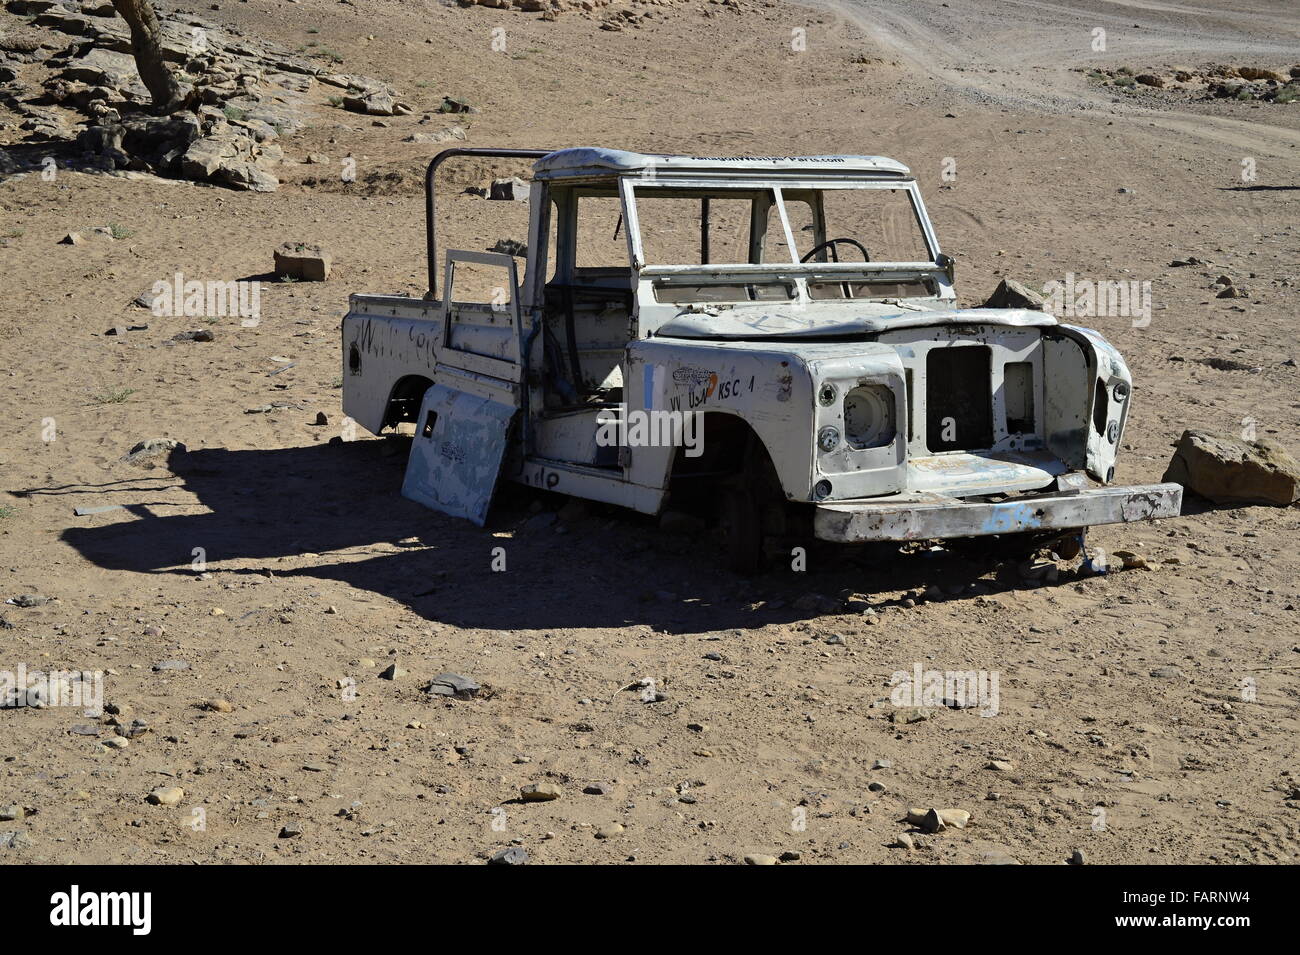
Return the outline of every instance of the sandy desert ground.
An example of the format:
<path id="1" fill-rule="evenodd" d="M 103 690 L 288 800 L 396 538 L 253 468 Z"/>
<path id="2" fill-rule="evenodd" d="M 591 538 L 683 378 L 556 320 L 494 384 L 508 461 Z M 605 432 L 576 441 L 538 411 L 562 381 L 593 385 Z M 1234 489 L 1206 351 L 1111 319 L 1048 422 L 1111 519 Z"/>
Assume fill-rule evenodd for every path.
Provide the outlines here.
<path id="1" fill-rule="evenodd" d="M 1173 88 L 1120 89 L 1089 70 L 1202 71 L 1219 64 L 1285 71 L 1300 61 L 1300 22 L 1282 0 L 1165 3 L 828 0 L 633 5 L 654 15 L 619 30 L 600 28 L 613 8 L 543 19 L 537 13 L 397 0 L 186 1 L 173 6 L 285 47 L 328 46 L 348 70 L 388 81 L 416 111 L 376 125 L 311 93 L 309 126 L 284 140 L 280 189 L 268 194 L 63 169 L 0 181 L 0 600 L 36 593 L 39 606 L 0 605 L 0 669 L 104 671 L 104 716 L 61 706 L 0 710 L 0 862 L 478 863 L 515 844 L 535 863 L 736 863 L 753 854 L 807 863 L 1066 863 L 1077 849 L 1088 864 L 1289 863 L 1300 855 L 1300 565 L 1298 508 L 1214 508 L 1190 498 L 1178 520 L 1093 531 L 1092 544 L 1143 555 L 1152 568 L 1079 578 L 1065 561 L 1057 583 L 1037 585 L 942 552 L 917 548 L 883 563 L 818 552 L 806 574 L 729 575 L 709 534 L 678 537 L 631 513 L 508 491 L 484 530 L 402 500 L 400 441 L 368 437 L 341 444 L 339 325 L 349 292 L 424 292 L 422 169 L 437 146 L 403 141 L 446 94 L 469 99 L 468 144 L 531 147 L 594 145 L 697 154 L 859 153 L 893 155 L 914 169 L 968 305 L 1009 276 L 1036 287 L 1067 274 L 1152 282 L 1153 320 L 1096 319 L 1133 368 L 1135 405 L 1116 479 L 1158 481 L 1182 429 L 1255 430 L 1300 452 L 1300 104 L 1218 100 Z M 264 278 L 260 325 L 152 316 L 134 297 L 177 272 L 202 279 Z M 890 674 L 915 667 L 999 672 L 999 713 L 937 708 L 911 723 L 889 701 Z M 458 196 L 443 206 L 451 246 L 480 249 L 525 228 L 516 205 Z M 286 240 L 324 244 L 337 264 L 326 283 L 273 281 L 271 251 Z M 908 806 L 966 809 L 972 824 L 894 847 Z M 191 451 L 183 473 L 122 461 L 138 440 L 178 439 Z M 485 687 L 475 700 L 433 699 L 419 689 L 444 670 L 469 675 Z M 809 596 L 863 595 L 871 612 L 850 612 Z M 473 185 L 514 170 L 469 166 L 452 184 Z M 520 786 L 558 785 L 556 801 L 520 802 Z M 12 123 L 0 133 L 6 150 L 31 152 Z M 197 326 L 214 332 L 210 343 L 171 340 Z M 662 702 L 622 688 L 653 678 Z M 151 791 L 180 788 L 176 805 L 149 804 Z M 508 571 L 488 572 L 495 546 L 507 548 Z M 1218 299 L 1221 274 L 1249 294 Z M 2 31 L 28 19 L 1 12 Z M 357 181 L 337 175 L 351 156 Z"/>

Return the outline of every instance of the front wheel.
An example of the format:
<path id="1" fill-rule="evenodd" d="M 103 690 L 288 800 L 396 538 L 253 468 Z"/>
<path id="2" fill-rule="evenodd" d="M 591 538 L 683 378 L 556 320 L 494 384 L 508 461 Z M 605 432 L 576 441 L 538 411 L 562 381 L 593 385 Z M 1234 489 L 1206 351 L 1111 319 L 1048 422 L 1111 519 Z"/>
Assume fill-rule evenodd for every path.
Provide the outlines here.
<path id="1" fill-rule="evenodd" d="M 752 492 L 747 487 L 727 487 L 722 493 L 720 521 L 727 565 L 735 573 L 748 576 L 758 573 L 764 565 L 764 532 L 763 509 Z"/>

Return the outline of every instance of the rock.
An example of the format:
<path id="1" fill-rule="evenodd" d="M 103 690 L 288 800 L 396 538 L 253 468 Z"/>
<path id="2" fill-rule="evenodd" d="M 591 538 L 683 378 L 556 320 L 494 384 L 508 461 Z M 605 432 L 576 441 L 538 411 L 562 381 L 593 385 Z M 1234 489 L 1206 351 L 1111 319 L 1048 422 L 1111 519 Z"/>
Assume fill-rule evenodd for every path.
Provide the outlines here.
<path id="1" fill-rule="evenodd" d="M 273 192 L 278 189 L 279 180 L 256 163 L 236 160 L 223 160 L 216 172 L 212 177 L 213 181 L 227 185 L 233 188 L 257 192 Z"/>
<path id="2" fill-rule="evenodd" d="M 80 245 L 85 244 L 86 239 L 76 232 L 67 233 L 62 239 L 59 240 L 59 244 L 76 245 Z"/>
<path id="3" fill-rule="evenodd" d="M 305 164 L 309 164 L 324 165 L 329 163 L 329 157 L 323 154 L 317 153 L 308 153 L 304 160 Z"/>
<path id="4" fill-rule="evenodd" d="M 86 55 L 69 61 L 69 65 L 60 73 L 60 77 L 67 80 L 81 81 L 92 86 L 101 86 L 113 88 L 126 88 L 139 81 L 139 76 L 134 57 L 127 53 L 115 52 L 105 48 L 93 47 Z"/>
<path id="5" fill-rule="evenodd" d="M 479 684 L 467 677 L 453 673 L 442 673 L 435 677 L 428 686 L 424 687 L 424 692 L 434 695 L 451 696 L 461 699 L 471 699 L 478 693 L 481 688 Z"/>
<path id="6" fill-rule="evenodd" d="M 332 266 L 332 256 L 318 245 L 303 243 L 284 243 L 274 251 L 274 274 L 306 281 L 324 281 L 328 279 Z"/>
<path id="7" fill-rule="evenodd" d="M 467 133 L 462 126 L 457 125 L 444 128 L 434 132 L 416 132 L 406 137 L 405 142 L 428 144 L 438 144 L 451 141 L 463 141 L 467 139 Z"/>
<path id="8" fill-rule="evenodd" d="M 327 426 L 329 423 L 328 415 L 324 412 L 320 410 L 317 414 L 313 422 L 313 426 Z M 329 609 L 325 612 L 331 612 Z"/>
<path id="9" fill-rule="evenodd" d="M 911 834 L 905 832 L 897 835 L 890 847 L 905 849 L 909 851 L 915 849 L 915 841 Z"/>
<path id="10" fill-rule="evenodd" d="M 595 834 L 595 838 L 603 840 L 613 838 L 621 834 L 625 831 L 625 827 L 617 822 L 598 829 Z"/>
<path id="11" fill-rule="evenodd" d="M 792 850 L 787 850 L 782 852 L 779 857 L 779 861 L 784 862 L 800 861 L 802 857 L 800 852 Z"/>
<path id="12" fill-rule="evenodd" d="M 552 801 L 560 798 L 563 790 L 558 786 L 548 783 L 532 783 L 520 788 L 520 800 L 528 802 Z"/>
<path id="13" fill-rule="evenodd" d="M 304 831 L 302 824 L 297 822 L 291 822 L 283 825 L 277 837 L 286 839 L 298 837 L 302 835 Z"/>
<path id="14" fill-rule="evenodd" d="M 1125 550 L 1119 550 L 1113 552 L 1112 556 L 1121 559 L 1123 570 L 1140 569 L 1151 570 L 1152 568 L 1149 562 L 1143 557 L 1133 552 Z"/>
<path id="15" fill-rule="evenodd" d="M 937 809 L 927 809 L 913 808 L 908 810 L 905 821 L 928 834 L 934 834 L 944 831 L 948 826 Z"/>
<path id="16" fill-rule="evenodd" d="M 33 844 L 29 835 L 23 831 L 19 830 L 14 832 L 0 833 L 0 848 L 15 849 L 21 849 L 30 848 Z"/>
<path id="17" fill-rule="evenodd" d="M 874 781 L 867 785 L 870 792 L 878 793 L 886 791 L 886 786 L 882 783 L 878 781 Z"/>
<path id="18" fill-rule="evenodd" d="M 1239 76 L 1244 79 L 1250 81 L 1270 81 L 1278 83 L 1283 83 L 1287 79 L 1280 74 L 1272 70 L 1262 68 L 1250 67 L 1240 67 L 1237 71 Z"/>
<path id="19" fill-rule="evenodd" d="M 223 713 L 228 713 L 232 712 L 234 708 L 232 703 L 224 699 L 218 698 L 207 701 L 204 705 L 205 709 L 212 712 Z"/>
<path id="20" fill-rule="evenodd" d="M 438 108 L 438 112 L 443 113 L 475 113 L 479 110 L 470 104 L 466 99 L 454 97 L 445 96 L 442 102 Z"/>
<path id="21" fill-rule="evenodd" d="M 778 859 L 774 856 L 763 854 L 751 853 L 744 856 L 744 864 L 757 866 L 778 865 Z"/>
<path id="22" fill-rule="evenodd" d="M 1006 308 L 1044 310 L 1046 302 L 1042 295 L 1021 283 L 1011 279 L 1003 279 L 983 306 L 987 308 Z"/>
<path id="23" fill-rule="evenodd" d="M 179 787 L 166 787 L 153 790 L 148 794 L 147 800 L 150 804 L 173 807 L 179 804 L 184 797 L 184 791 Z"/>
<path id="24" fill-rule="evenodd" d="M 0 821 L 18 821 L 23 819 L 27 814 L 25 807 L 17 804 L 13 804 L 0 809 Z"/>
<path id="25" fill-rule="evenodd" d="M 209 329 L 199 329 L 180 332 L 173 336 L 171 340 L 175 342 L 194 342 L 198 343 L 211 342 L 215 340 L 215 335 L 213 331 Z"/>
<path id="26" fill-rule="evenodd" d="M 1138 84 L 1158 88 L 1163 88 L 1165 84 L 1163 79 L 1157 75 L 1148 73 L 1136 75 L 1135 79 Z"/>
<path id="27" fill-rule="evenodd" d="M 1167 680 L 1175 680 L 1183 678 L 1183 672 L 1178 666 L 1172 665 L 1168 665 L 1155 668 L 1149 671 L 1149 675 L 1153 678 Z"/>
<path id="28" fill-rule="evenodd" d="M 606 795 L 610 789 L 603 783 L 598 783 L 587 784 L 582 790 L 584 794 L 593 795 Z"/>
<path id="29" fill-rule="evenodd" d="M 1086 858 L 1082 849 L 1075 848 L 1072 852 L 1069 862 L 1070 865 L 1082 865 L 1086 864 Z"/>
<path id="30" fill-rule="evenodd" d="M 488 865 L 524 865 L 528 863 L 529 859 L 527 851 L 521 847 L 509 847 L 493 854 L 488 861 Z"/>
<path id="31" fill-rule="evenodd" d="M 510 255 L 516 257 L 526 257 L 528 248 L 526 243 L 512 239 L 504 238 L 499 240 L 488 250 L 496 253 Z M 562 513 L 560 519 L 564 519 Z"/>
<path id="32" fill-rule="evenodd" d="M 516 201 L 527 201 L 529 197 L 529 184 L 517 177 L 493 179 L 489 192 L 489 199 L 493 200 Z"/>
<path id="33" fill-rule="evenodd" d="M 186 661 L 174 659 L 170 659 L 160 661 L 154 664 L 152 668 L 155 672 L 164 671 L 182 671 L 190 669 L 190 664 Z"/>
<path id="34" fill-rule="evenodd" d="M 1274 441 L 1267 439 L 1252 442 L 1202 431 L 1185 430 L 1162 480 L 1179 483 L 1189 490 L 1217 504 L 1256 504 L 1287 506 L 1300 499 L 1300 465 L 1287 451 Z"/>
<path id="35" fill-rule="evenodd" d="M 49 603 L 51 598 L 43 595 L 35 594 L 22 594 L 12 598 L 7 602 L 15 606 L 22 608 L 31 608 L 45 605 Z"/>
<path id="36" fill-rule="evenodd" d="M 204 181 L 213 176 L 224 163 L 245 155 L 249 145 L 246 138 L 227 133 L 202 137 L 189 145 L 179 161 L 182 174 L 187 178 Z"/>
<path id="37" fill-rule="evenodd" d="M 871 769 L 875 770 L 892 768 L 892 761 L 885 759 L 878 759 L 873 762 Z"/>
<path id="38" fill-rule="evenodd" d="M 379 678 L 391 681 L 408 675 L 407 671 L 394 662 L 379 674 Z"/>
<path id="39" fill-rule="evenodd" d="M 993 760 L 986 764 L 985 769 L 1002 772 L 1007 772 L 1012 771 L 1016 768 L 1014 762 L 1007 760 Z"/>
<path id="40" fill-rule="evenodd" d="M 388 116 L 410 112 L 410 107 L 397 103 L 391 91 L 380 87 L 346 93 L 343 98 L 343 105 L 345 109 L 362 114 Z"/>

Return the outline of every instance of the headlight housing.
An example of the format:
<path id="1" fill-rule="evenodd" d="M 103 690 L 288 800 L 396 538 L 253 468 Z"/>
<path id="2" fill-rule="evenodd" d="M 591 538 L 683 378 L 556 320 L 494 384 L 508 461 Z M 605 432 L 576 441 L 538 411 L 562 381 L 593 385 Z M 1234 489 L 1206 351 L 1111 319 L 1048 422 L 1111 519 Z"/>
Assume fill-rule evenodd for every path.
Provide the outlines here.
<path id="1" fill-rule="evenodd" d="M 843 407 L 845 440 L 852 448 L 861 449 L 884 447 L 892 443 L 896 436 L 894 395 L 891 389 L 883 385 L 858 385 L 845 395 Z"/>

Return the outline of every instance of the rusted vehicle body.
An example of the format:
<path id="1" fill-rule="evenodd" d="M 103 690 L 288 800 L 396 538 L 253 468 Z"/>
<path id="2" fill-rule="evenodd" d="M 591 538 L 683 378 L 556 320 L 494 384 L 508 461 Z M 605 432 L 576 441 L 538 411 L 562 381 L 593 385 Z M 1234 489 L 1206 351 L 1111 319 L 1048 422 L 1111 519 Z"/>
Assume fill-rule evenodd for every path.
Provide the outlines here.
<path id="1" fill-rule="evenodd" d="M 1180 512 L 1181 488 L 1174 484 L 1115 486 L 1115 461 L 1131 406 L 1131 379 L 1122 357 L 1101 335 L 1033 309 L 956 308 L 953 263 L 942 253 L 915 180 L 901 162 L 872 156 L 701 158 L 579 148 L 554 151 L 448 150 L 429 168 L 429 294 L 424 298 L 354 294 L 342 328 L 344 412 L 375 434 L 409 421 L 415 432 L 402 493 L 431 507 L 483 524 L 499 478 L 653 514 L 678 498 L 707 502 L 721 518 L 731 563 L 737 570 L 756 570 L 766 549 L 796 527 L 823 540 L 845 543 L 991 536 L 1039 544 L 1093 525 L 1168 517 Z M 433 180 L 441 161 L 466 153 L 536 158 L 528 195 L 530 225 L 525 256 L 452 250 L 436 261 Z"/>

